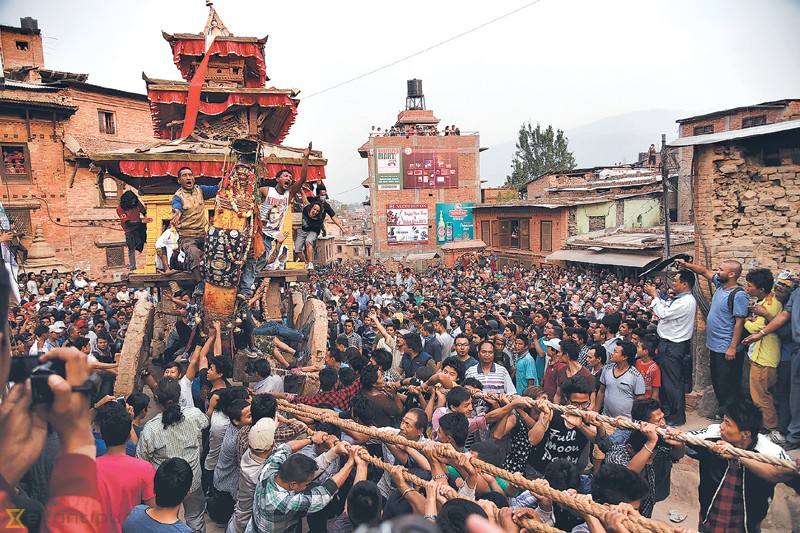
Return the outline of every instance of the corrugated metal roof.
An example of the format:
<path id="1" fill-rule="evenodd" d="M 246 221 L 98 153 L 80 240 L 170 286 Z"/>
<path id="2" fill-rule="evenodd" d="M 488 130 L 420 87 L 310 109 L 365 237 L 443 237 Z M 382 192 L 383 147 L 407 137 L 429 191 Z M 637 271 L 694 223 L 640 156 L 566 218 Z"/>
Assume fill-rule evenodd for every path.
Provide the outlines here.
<path id="1" fill-rule="evenodd" d="M 405 257 L 406 261 L 423 260 L 429 260 L 439 258 L 438 254 L 434 252 L 430 252 L 428 253 L 412 253 Z"/>
<path id="2" fill-rule="evenodd" d="M 646 255 L 640 255 L 612 252 L 596 252 L 588 250 L 568 250 L 560 250 L 546 256 L 547 261 L 555 260 L 576 262 L 599 265 L 610 265 L 641 268 L 650 262 L 660 258 L 660 256 Z"/>
<path id="3" fill-rule="evenodd" d="M 790 102 L 799 100 L 797 99 L 783 99 L 785 100 L 780 100 L 745 106 L 716 111 L 704 114 L 676 120 L 676 122 L 680 124 L 707 119 L 713 117 L 734 114 L 743 111 L 765 109 L 783 108 Z"/>
<path id="4" fill-rule="evenodd" d="M 797 129 L 800 129 L 800 119 L 797 119 L 743 129 L 728 131 L 713 134 L 682 137 L 672 141 L 667 145 L 671 147 L 696 146 L 700 145 L 715 144 L 728 141 L 760 136 L 775 133 Z"/>

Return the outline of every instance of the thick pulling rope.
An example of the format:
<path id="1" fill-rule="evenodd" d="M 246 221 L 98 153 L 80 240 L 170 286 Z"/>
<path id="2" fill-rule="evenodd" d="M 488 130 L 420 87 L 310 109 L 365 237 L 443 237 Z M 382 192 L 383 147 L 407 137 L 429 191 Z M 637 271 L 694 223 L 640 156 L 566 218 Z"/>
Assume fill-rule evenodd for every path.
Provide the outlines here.
<path id="1" fill-rule="evenodd" d="M 514 521 L 525 529 L 542 533 L 567 533 L 561 530 L 530 518 L 521 518 Z M 362 449 L 359 456 L 368 463 L 380 468 L 387 472 L 391 471 L 394 465 L 390 464 L 370 454 L 366 449 Z M 427 486 L 428 481 L 409 472 L 405 467 L 401 467 L 401 475 L 407 481 L 420 487 Z M 454 489 L 448 485 L 440 484 L 441 490 L 444 496 L 448 499 L 460 498 L 472 501 L 476 501 L 471 498 L 460 494 Z M 288 421 L 284 417 L 277 415 L 278 422 L 286 423 Z M 314 434 L 314 430 L 308 429 L 308 435 Z"/>
<path id="2" fill-rule="evenodd" d="M 582 513 L 601 519 L 608 508 L 591 500 L 579 499 L 567 493 L 553 489 L 543 480 L 529 480 L 520 473 L 514 473 L 497 467 L 474 457 L 471 462 L 475 467 L 495 477 L 502 477 L 518 487 L 549 498 L 563 507 L 567 507 Z M 341 419 L 335 416 L 322 414 L 303 404 L 292 404 L 284 400 L 278 400 L 279 408 L 287 413 L 314 419 L 323 422 L 329 422 L 344 429 L 360 433 L 392 444 L 410 447 L 421 451 L 424 447 L 423 443 L 411 441 L 397 435 L 385 433 L 375 428 L 361 425 L 349 420 Z M 662 523 L 645 518 L 639 515 L 628 515 L 622 522 L 632 533 L 643 533 L 653 531 L 660 533 L 673 533 L 672 528 Z M 458 459 L 459 454 L 453 450 L 444 454 L 449 458 Z"/>
<path id="3" fill-rule="evenodd" d="M 617 419 L 590 411 L 581 410 L 573 406 L 558 405 L 544 400 L 536 400 L 526 397 L 530 407 L 545 405 L 551 409 L 570 415 L 581 416 L 590 413 L 600 421 L 615 427 L 641 431 L 641 422 L 625 419 Z M 790 469 L 800 473 L 800 469 L 795 462 L 770 456 L 756 452 L 730 446 L 725 451 L 735 457 L 749 459 L 778 467 Z M 656 428 L 660 436 L 675 439 L 696 446 L 712 449 L 717 443 L 684 433 L 679 433 L 671 437 L 667 435 L 667 430 L 660 428 Z M 489 395 L 482 393 L 476 393 L 474 397 L 496 399 L 496 395 Z"/>
<path id="4" fill-rule="evenodd" d="M 561 530 L 529 518 L 523 518 L 518 521 L 518 525 L 530 530 L 545 533 L 566 533 Z M 370 453 L 363 449 L 359 456 L 367 462 L 388 472 L 392 469 L 392 465 L 380 459 L 369 454 Z M 443 488 L 443 495 L 448 499 L 460 498 L 474 501 L 474 500 L 460 494 L 454 489 L 448 485 L 442 484 L 438 485 Z M 412 483 L 418 486 L 427 486 L 427 481 L 403 469 L 402 474 L 403 478 Z"/>
<path id="5" fill-rule="evenodd" d="M 299 371 L 293 372 L 289 370 L 283 368 L 277 367 L 278 368 L 273 367 L 272 372 L 286 376 L 297 376 L 309 378 L 318 378 L 318 373 L 315 373 Z"/>

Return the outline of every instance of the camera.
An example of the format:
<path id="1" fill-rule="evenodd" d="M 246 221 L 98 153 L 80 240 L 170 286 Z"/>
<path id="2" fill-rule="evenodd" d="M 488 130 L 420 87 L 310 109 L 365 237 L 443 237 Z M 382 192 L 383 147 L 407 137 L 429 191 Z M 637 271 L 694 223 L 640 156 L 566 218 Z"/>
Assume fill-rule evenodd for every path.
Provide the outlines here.
<path id="1" fill-rule="evenodd" d="M 30 378 L 31 382 L 32 396 L 32 400 L 34 404 L 51 404 L 54 398 L 53 393 L 48 384 L 48 380 L 49 376 L 55 374 L 60 376 L 66 379 L 66 373 L 65 362 L 59 359 L 50 360 L 40 365 L 38 356 L 16 356 L 11 358 L 11 366 L 9 374 L 9 381 L 17 383 L 21 383 Z"/>

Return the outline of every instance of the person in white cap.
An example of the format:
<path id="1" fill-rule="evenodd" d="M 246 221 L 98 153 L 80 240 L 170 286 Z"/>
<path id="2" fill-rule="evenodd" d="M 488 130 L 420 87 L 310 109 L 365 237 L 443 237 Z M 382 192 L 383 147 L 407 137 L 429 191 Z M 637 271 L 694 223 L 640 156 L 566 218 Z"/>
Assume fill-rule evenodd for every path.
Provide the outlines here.
<path id="1" fill-rule="evenodd" d="M 271 418 L 262 418 L 251 427 L 248 436 L 248 448 L 241 457 L 237 499 L 234 509 L 234 513 L 228 523 L 226 533 L 243 533 L 252 515 L 253 497 L 260 470 L 274 448 L 274 439 L 276 427 L 276 421 Z"/>

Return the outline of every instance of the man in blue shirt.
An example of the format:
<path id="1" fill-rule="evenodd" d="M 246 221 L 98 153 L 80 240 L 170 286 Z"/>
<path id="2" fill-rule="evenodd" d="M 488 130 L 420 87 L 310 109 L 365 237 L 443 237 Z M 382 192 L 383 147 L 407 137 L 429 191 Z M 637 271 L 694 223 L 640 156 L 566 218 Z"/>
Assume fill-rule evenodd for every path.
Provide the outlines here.
<path id="1" fill-rule="evenodd" d="M 707 344 L 710 354 L 710 364 L 712 383 L 720 408 L 730 402 L 739 400 L 742 396 L 742 369 L 746 348 L 740 344 L 744 336 L 744 321 L 748 314 L 749 299 L 747 294 L 737 282 L 742 272 L 742 266 L 738 261 L 730 260 L 724 261 L 715 273 L 704 267 L 680 260 L 676 260 L 677 267 L 688 269 L 711 280 L 716 287 L 706 322 L 707 330 Z M 716 418 L 722 420 L 718 412 Z"/>

